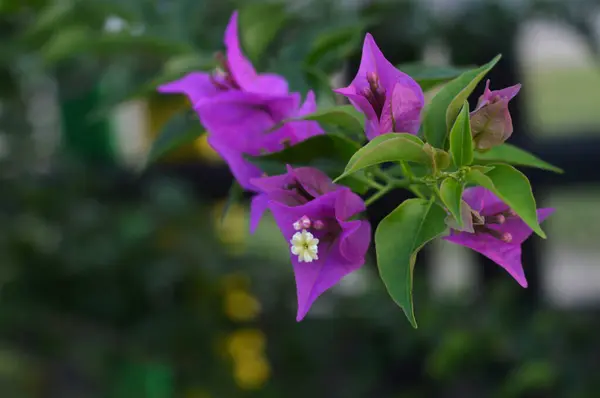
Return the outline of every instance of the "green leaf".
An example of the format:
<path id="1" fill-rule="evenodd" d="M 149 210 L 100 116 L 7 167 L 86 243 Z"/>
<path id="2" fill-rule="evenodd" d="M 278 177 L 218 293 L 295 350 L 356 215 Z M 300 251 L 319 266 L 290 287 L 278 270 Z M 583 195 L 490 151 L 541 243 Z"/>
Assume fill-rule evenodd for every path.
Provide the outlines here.
<path id="1" fill-rule="evenodd" d="M 504 162 L 515 165 L 529 167 L 537 168 L 550 171 L 561 174 L 565 171 L 544 161 L 532 154 L 515 146 L 506 143 L 501 145 L 494 147 L 487 151 L 482 153 L 478 152 L 475 153 L 476 162 L 482 164 L 500 162 Z"/>
<path id="2" fill-rule="evenodd" d="M 423 125 L 424 132 L 427 142 L 436 147 L 441 148 L 445 148 L 447 135 L 449 129 L 453 124 L 464 102 L 470 95 L 481 80 L 499 60 L 501 56 L 497 55 L 493 60 L 479 68 L 471 70 L 462 74 L 458 77 L 447 84 L 436 94 L 427 108 L 425 113 Z"/>
<path id="3" fill-rule="evenodd" d="M 255 164 L 262 170 L 268 174 L 272 175 L 281 174 L 286 172 L 286 164 L 305 167 L 309 166 L 318 168 L 332 178 L 340 174 L 349 160 L 358 149 L 359 145 L 345 137 L 337 134 L 324 134 L 312 137 L 295 145 L 289 147 L 281 151 L 261 156 L 254 157 L 248 156 L 248 160 Z M 355 191 L 359 193 L 363 193 L 367 191 L 367 186 L 357 179 L 360 177 L 344 180 L 343 184 L 350 186 Z"/>
<path id="4" fill-rule="evenodd" d="M 525 175 L 510 165 L 500 164 L 493 164 L 494 168 L 485 174 L 477 170 L 472 169 L 467 175 L 467 180 L 488 189 L 494 193 L 523 219 L 523 220 L 536 234 L 545 239 L 546 237 L 538 222 L 536 208 L 536 204 L 529 181 Z"/>
<path id="5" fill-rule="evenodd" d="M 430 66 L 418 63 L 401 64 L 397 66 L 400 70 L 412 77 L 421 87 L 423 91 L 427 91 L 437 86 L 445 83 L 457 77 L 472 68 L 463 67 L 441 66 Z"/>
<path id="6" fill-rule="evenodd" d="M 377 137 L 358 150 L 352 157 L 347 164 L 343 174 L 337 178 L 338 180 L 367 167 L 386 162 L 404 161 L 408 161 L 420 163 L 428 163 L 430 160 L 429 156 L 423 151 L 423 143 L 418 137 L 405 133 L 388 133 Z"/>
<path id="7" fill-rule="evenodd" d="M 314 42 L 309 52 L 306 56 L 304 62 L 305 66 L 312 67 L 316 66 L 326 55 L 334 53 L 337 57 L 342 59 L 348 57 L 355 48 L 359 46 L 362 37 L 362 33 L 364 26 L 361 24 L 359 25 L 339 27 L 334 30 L 320 34 Z"/>
<path id="8" fill-rule="evenodd" d="M 319 68 L 308 66 L 303 66 L 304 76 L 309 86 L 312 88 L 320 102 L 322 102 L 326 98 L 332 107 L 337 102 L 336 94 L 332 89 L 328 75 L 324 71 Z M 364 132 L 360 131 L 360 132 L 364 137 Z"/>
<path id="9" fill-rule="evenodd" d="M 240 35 L 244 49 L 249 58 L 258 63 L 268 47 L 286 22 L 287 17 L 283 3 L 252 3 L 240 9 L 239 22 Z"/>
<path id="10" fill-rule="evenodd" d="M 377 261 L 380 275 L 390 295 L 397 304 L 402 308 L 413 327 L 417 327 L 413 306 L 412 294 L 413 276 L 413 271 L 417 253 L 426 243 L 443 234 L 447 229 L 444 221 L 446 214 L 444 210 L 430 201 L 422 199 L 408 199 L 401 204 L 380 222 L 375 233 L 375 240 Z"/>
<path id="11" fill-rule="evenodd" d="M 39 10 L 34 21 L 24 30 L 25 35 L 28 39 L 34 36 L 34 35 L 47 34 L 53 30 L 57 30 L 59 26 L 65 27 L 65 23 L 69 23 L 69 18 L 76 10 L 76 2 L 72 1 L 61 1 L 59 2 L 50 2 L 49 5 Z"/>
<path id="12" fill-rule="evenodd" d="M 486 174 L 490 171 L 494 169 L 494 166 L 482 165 L 474 165 L 470 167 L 472 168 L 471 169 L 480 171 L 481 172 L 484 174 Z"/>
<path id="13" fill-rule="evenodd" d="M 111 382 L 109 397 L 114 398 L 145 397 L 146 398 L 171 398 L 175 396 L 174 372 L 169 363 L 154 362 L 128 359 L 120 363 L 117 363 L 114 374 L 114 378 Z"/>
<path id="14" fill-rule="evenodd" d="M 462 110 L 455 122 L 450 132 L 450 149 L 454 163 L 458 167 L 470 165 L 473 161 L 473 142 L 471 132 L 469 112 L 469 103 L 465 100 Z"/>
<path id="15" fill-rule="evenodd" d="M 500 59 L 502 55 L 497 55 L 494 59 L 485 65 L 475 70 L 477 72 L 470 82 L 458 93 L 448 106 L 446 113 L 446 126 L 452 126 L 454 123 L 465 101 L 467 101 L 469 97 L 479 83 L 483 78 L 497 63 Z M 461 76 L 470 76 L 468 72 Z"/>
<path id="16" fill-rule="evenodd" d="M 187 113 L 183 113 L 175 116 L 168 121 L 153 143 L 149 152 L 146 163 L 148 164 L 156 161 L 179 147 L 193 142 L 205 132 L 197 120 L 191 120 Z M 189 127 L 190 122 L 198 125 Z"/>
<path id="17" fill-rule="evenodd" d="M 228 194 L 227 199 L 223 208 L 220 222 L 222 223 L 225 221 L 227 214 L 231 206 L 236 203 L 239 202 L 243 195 L 244 190 L 238 182 L 234 180 L 229 190 Z"/>
<path id="18" fill-rule="evenodd" d="M 464 187 L 462 183 L 453 178 L 450 177 L 443 180 L 440 186 L 440 194 L 442 201 L 461 228 L 463 225 L 461 208 L 461 204 L 463 189 Z"/>
<path id="19" fill-rule="evenodd" d="M 67 59 L 84 54 L 116 56 L 133 53 L 169 56 L 185 54 L 192 54 L 195 50 L 188 44 L 169 40 L 162 37 L 150 35 L 133 35 L 129 32 L 103 33 L 99 34 L 84 26 L 71 26 L 56 33 L 42 48 L 42 54 L 46 63 L 51 65 Z"/>
<path id="20" fill-rule="evenodd" d="M 276 130 L 284 124 L 289 122 L 307 120 L 315 121 L 323 125 L 333 126 L 345 131 L 356 134 L 357 133 L 363 133 L 364 119 L 364 115 L 356 110 L 352 105 L 344 105 L 322 110 L 297 118 L 287 119 L 273 127 L 271 130 Z"/>

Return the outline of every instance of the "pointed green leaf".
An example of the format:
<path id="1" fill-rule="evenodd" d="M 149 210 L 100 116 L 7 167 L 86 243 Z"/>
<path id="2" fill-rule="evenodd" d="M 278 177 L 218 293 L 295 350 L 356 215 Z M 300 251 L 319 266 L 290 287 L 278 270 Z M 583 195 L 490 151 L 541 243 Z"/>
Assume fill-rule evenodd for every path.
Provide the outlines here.
<path id="1" fill-rule="evenodd" d="M 499 60 L 501 56 L 497 55 L 493 60 L 477 69 L 474 69 L 464 73 L 444 86 L 434 97 L 426 110 L 423 125 L 424 132 L 427 142 L 438 148 L 445 148 L 448 131 L 453 124 L 464 102 L 470 95 L 481 80 Z"/>
<path id="2" fill-rule="evenodd" d="M 41 50 L 42 56 L 47 65 L 53 65 L 64 60 L 85 54 L 102 55 L 118 57 L 124 54 L 147 54 L 169 56 L 188 54 L 192 54 L 195 50 L 188 44 L 167 39 L 161 36 L 149 35 L 133 35 L 127 32 L 98 33 L 87 27 L 74 25 L 61 30 L 45 43 Z"/>
<path id="3" fill-rule="evenodd" d="M 241 8 L 239 14 L 239 23 L 240 37 L 242 41 L 244 50 L 248 56 L 255 63 L 259 62 L 268 47 L 281 29 L 285 24 L 287 17 L 284 4 L 280 3 L 250 3 Z"/>
<path id="4" fill-rule="evenodd" d="M 494 166 L 484 165 L 474 165 L 470 167 L 473 170 L 477 170 L 484 174 L 486 174 L 490 171 L 494 169 Z"/>
<path id="5" fill-rule="evenodd" d="M 421 140 L 414 136 L 406 133 L 389 133 L 377 137 L 358 150 L 352 157 L 348 163 L 342 175 L 337 179 L 340 179 L 367 167 L 386 162 L 399 161 L 408 161 L 420 163 L 428 163 L 430 159 L 428 155 L 423 151 L 423 144 Z"/>
<path id="6" fill-rule="evenodd" d="M 501 145 L 494 147 L 487 151 L 482 153 L 478 152 L 475 153 L 476 162 L 481 164 L 497 162 L 503 162 L 515 165 L 529 167 L 537 168 L 550 171 L 561 174 L 565 171 L 544 161 L 532 154 L 515 146 L 506 143 Z"/>
<path id="7" fill-rule="evenodd" d="M 467 174 L 467 180 L 488 189 L 494 193 L 522 218 L 523 220 L 536 234 L 545 239 L 546 237 L 538 222 L 536 204 L 529 181 L 525 175 L 510 165 L 502 164 L 494 164 L 494 169 L 485 174 L 473 169 Z"/>
<path id="8" fill-rule="evenodd" d="M 222 223 L 225 221 L 227 214 L 229 210 L 232 205 L 239 202 L 243 195 L 244 190 L 238 182 L 234 180 L 229 190 L 228 194 L 227 199 L 223 208 L 220 222 Z"/>
<path id="9" fill-rule="evenodd" d="M 463 225 L 462 215 L 461 208 L 461 201 L 463 190 L 463 184 L 453 178 L 450 177 L 443 180 L 440 186 L 440 194 L 442 201 L 454 218 L 460 227 L 464 226 Z"/>
<path id="10" fill-rule="evenodd" d="M 154 162 L 176 149 L 184 145 L 192 143 L 199 137 L 206 133 L 197 120 L 191 120 L 189 113 L 182 113 L 175 116 L 169 120 L 152 144 L 147 159 L 146 164 Z"/>
<path id="11" fill-rule="evenodd" d="M 356 134 L 357 133 L 364 133 L 364 115 L 356 110 L 352 105 L 343 105 L 321 110 L 298 118 L 287 119 L 273 128 L 271 130 L 275 130 L 283 124 L 295 121 L 310 120 L 315 121 L 324 126 L 333 126 L 345 131 Z"/>
<path id="12" fill-rule="evenodd" d="M 336 93 L 332 91 L 332 88 L 329 75 L 319 68 L 305 65 L 302 68 L 308 86 L 311 87 L 320 103 L 324 102 L 332 106 L 336 103 L 337 99 Z M 351 136 L 356 137 L 362 136 L 361 140 L 364 139 L 364 133 L 362 130 Z"/>
<path id="13" fill-rule="evenodd" d="M 444 210 L 430 201 L 422 199 L 408 199 L 401 204 L 380 222 L 375 233 L 375 240 L 377 261 L 380 275 L 390 295 L 397 304 L 402 308 L 413 327 L 417 327 L 413 306 L 412 294 L 413 272 L 415 262 L 418 251 L 427 243 L 445 232 L 446 226 L 444 221 L 446 214 Z"/>
<path id="14" fill-rule="evenodd" d="M 437 86 L 445 83 L 459 76 L 463 73 L 473 68 L 469 67 L 435 66 L 425 65 L 417 63 L 406 64 L 398 65 L 398 69 L 412 77 L 421 87 L 423 91 L 427 91 Z"/>
<path id="15" fill-rule="evenodd" d="M 311 49 L 305 57 L 304 62 L 304 66 L 315 67 L 326 55 L 331 54 L 336 55 L 341 59 L 348 57 L 353 50 L 360 46 L 362 36 L 362 32 L 364 28 L 363 24 L 354 24 L 356 25 L 338 27 L 333 30 L 320 34 L 313 43 Z"/>
<path id="16" fill-rule="evenodd" d="M 462 110 L 458 116 L 450 132 L 450 149 L 453 161 L 456 167 L 460 167 L 470 165 L 473 161 L 473 142 L 471 132 L 469 112 L 469 104 L 465 100 Z"/>

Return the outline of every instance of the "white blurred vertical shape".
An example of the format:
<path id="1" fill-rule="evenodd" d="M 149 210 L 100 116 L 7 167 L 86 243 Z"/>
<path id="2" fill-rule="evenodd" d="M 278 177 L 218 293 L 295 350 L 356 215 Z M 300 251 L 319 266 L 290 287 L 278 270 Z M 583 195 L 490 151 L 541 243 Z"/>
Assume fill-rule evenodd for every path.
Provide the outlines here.
<path id="1" fill-rule="evenodd" d="M 427 65 L 436 66 L 444 66 L 449 65 L 450 61 L 450 53 L 448 48 L 443 42 L 439 41 L 431 41 L 424 46 L 422 52 L 423 63 Z"/>
<path id="2" fill-rule="evenodd" d="M 148 106 L 144 100 L 133 100 L 119 105 L 114 112 L 111 118 L 112 129 L 116 145 L 117 159 L 126 166 L 136 169 L 140 169 L 145 163 L 148 148 L 147 137 L 149 130 Z"/>
<path id="3" fill-rule="evenodd" d="M 39 60 L 34 57 L 23 57 L 16 65 L 22 97 L 26 110 L 27 122 L 31 132 L 31 144 L 33 148 L 32 153 L 33 157 L 31 166 L 38 171 L 45 171 L 49 169 L 51 160 L 61 141 L 61 120 L 57 86 L 56 81 L 43 71 L 39 64 Z"/>
<path id="4" fill-rule="evenodd" d="M 600 300 L 600 263 L 597 250 L 577 250 L 564 245 L 550 245 L 544 252 L 543 258 L 544 270 L 541 274 L 544 298 L 554 306 L 567 308 L 597 304 Z"/>
<path id="5" fill-rule="evenodd" d="M 2 130 L 0 130 L 0 159 L 6 157 L 9 152 L 8 143 L 7 145 L 6 131 Z M 0 102 L 0 119 L 2 118 L 4 111 L 5 107 L 1 100 Z"/>
<path id="6" fill-rule="evenodd" d="M 581 36 L 571 27 L 565 24 L 554 21 L 541 19 L 532 19 L 524 24 L 517 43 L 518 58 L 521 62 L 521 66 L 526 70 L 530 70 L 534 71 L 539 68 L 545 69 L 555 67 L 569 67 L 587 65 L 594 62 L 593 58 Z"/>
<path id="7" fill-rule="evenodd" d="M 61 121 L 57 87 L 56 81 L 45 75 L 40 75 L 30 93 L 28 105 L 28 115 L 32 128 L 32 133 L 35 145 L 36 158 L 39 162 L 38 165 L 44 170 L 48 168 L 53 155 L 59 146 L 61 141 Z"/>
<path id="8" fill-rule="evenodd" d="M 476 275 L 474 264 L 474 254 L 464 247 L 450 243 L 441 239 L 438 239 L 430 244 L 432 250 L 430 260 L 431 267 L 428 275 L 429 281 L 428 285 L 435 296 L 443 298 L 443 297 L 467 294 L 475 291 L 477 273 Z"/>
<path id="9" fill-rule="evenodd" d="M 543 244 L 540 261 L 543 267 L 541 274 L 544 298 L 548 302 L 554 306 L 568 308 L 593 305 L 597 306 L 600 301 L 600 250 L 597 243 L 597 237 L 600 232 L 600 214 L 597 204 L 600 199 L 600 190 L 594 187 L 584 186 L 553 189 L 543 206 L 556 209 L 543 226 L 549 238 Z"/>

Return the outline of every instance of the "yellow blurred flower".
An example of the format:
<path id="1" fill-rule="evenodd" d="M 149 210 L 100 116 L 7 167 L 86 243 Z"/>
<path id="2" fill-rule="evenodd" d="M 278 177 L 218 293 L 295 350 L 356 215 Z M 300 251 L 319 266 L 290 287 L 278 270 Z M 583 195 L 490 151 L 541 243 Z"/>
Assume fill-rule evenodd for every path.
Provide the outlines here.
<path id="1" fill-rule="evenodd" d="M 227 341 L 227 349 L 233 360 L 234 364 L 234 378 L 238 386 L 243 389 L 257 389 L 262 387 L 270 377 L 270 366 L 264 354 L 266 342 L 266 338 L 262 331 L 255 329 L 242 329 L 234 332 L 230 335 Z"/>
<path id="2" fill-rule="evenodd" d="M 234 359 L 240 358 L 246 354 L 263 353 L 265 346 L 266 338 L 263 332 L 257 329 L 241 329 L 232 333 L 227 340 L 227 350 Z"/>
<path id="3" fill-rule="evenodd" d="M 250 390 L 258 389 L 262 387 L 270 377 L 270 368 L 269 364 L 261 354 L 256 356 L 245 356 L 236 361 L 234 368 L 234 376 L 236 383 L 240 388 Z"/>
<path id="4" fill-rule="evenodd" d="M 241 322 L 255 319 L 260 312 L 260 304 L 257 299 L 244 290 L 236 289 L 225 294 L 224 312 L 232 320 Z"/>

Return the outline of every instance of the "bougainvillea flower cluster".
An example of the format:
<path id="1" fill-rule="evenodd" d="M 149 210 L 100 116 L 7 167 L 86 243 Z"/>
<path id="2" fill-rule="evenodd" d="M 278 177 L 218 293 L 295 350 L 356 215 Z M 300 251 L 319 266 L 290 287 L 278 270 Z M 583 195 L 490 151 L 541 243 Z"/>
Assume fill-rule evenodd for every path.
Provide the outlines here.
<path id="1" fill-rule="evenodd" d="M 207 132 L 209 144 L 220 154 L 241 186 L 254 194 L 251 200 L 250 229 L 254 233 L 266 211 L 272 215 L 287 245 L 297 288 L 297 321 L 302 320 L 319 296 L 363 265 L 372 241 L 371 225 L 365 214 L 366 208 L 396 188 L 408 189 L 416 196 L 401 203 L 378 224 L 375 234 L 375 250 L 381 277 L 394 301 L 400 305 L 416 328 L 412 306 L 412 272 L 418 250 L 437 237 L 469 248 L 489 258 L 503 268 L 523 287 L 528 286 L 521 258 L 521 244 L 534 233 L 545 238 L 540 225 L 554 210 L 547 208 L 538 209 L 526 176 L 510 164 L 558 170 L 533 156 L 504 143 L 514 132 L 508 103 L 520 92 L 520 84 L 492 91 L 488 80 L 474 110 L 469 111 L 467 98 L 500 57 L 474 70 L 458 73 L 447 81 L 427 105 L 420 83 L 388 61 L 369 32 L 365 36 L 359 69 L 349 86 L 332 90 L 353 105 L 317 110 L 317 99 L 312 91 L 308 91 L 303 102 L 301 93 L 289 92 L 288 80 L 277 74 L 257 72 L 242 50 L 238 30 L 238 13 L 234 12 L 225 31 L 225 53 L 216 55 L 218 67 L 210 72 L 193 72 L 159 87 L 160 92 L 186 95 Z M 275 152 L 281 167 L 274 173 L 255 160 Z M 343 118 L 336 126 L 350 134 L 324 130 L 319 122 L 331 122 Z M 362 128 L 361 139 L 354 139 L 358 130 Z M 385 163 L 393 163 L 393 168 L 381 167 Z"/>

